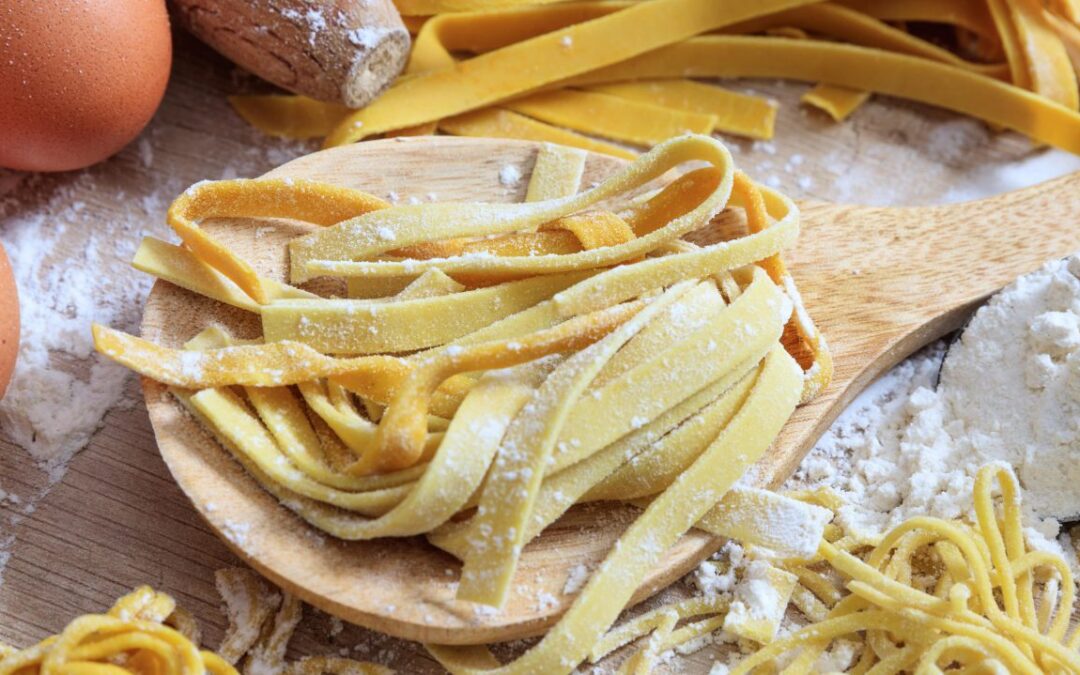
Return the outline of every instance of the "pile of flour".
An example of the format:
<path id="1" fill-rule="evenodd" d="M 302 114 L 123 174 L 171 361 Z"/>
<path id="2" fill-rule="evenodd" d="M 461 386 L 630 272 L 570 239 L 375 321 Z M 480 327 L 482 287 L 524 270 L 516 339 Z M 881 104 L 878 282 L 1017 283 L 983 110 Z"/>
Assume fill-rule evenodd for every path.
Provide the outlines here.
<path id="1" fill-rule="evenodd" d="M 970 515 L 972 486 L 978 467 L 995 459 L 1013 465 L 1022 483 L 1028 533 L 1034 544 L 1051 546 L 1063 520 L 1075 520 L 1080 514 L 1080 399 L 1080 254 L 1050 263 L 1011 284 L 977 311 L 959 340 L 948 347 L 936 386 L 944 344 L 935 345 L 897 368 L 865 392 L 841 417 L 801 465 L 791 483 L 802 486 L 829 485 L 841 492 L 848 503 L 838 515 L 844 526 L 866 536 L 878 535 L 907 518 L 923 514 L 949 518 Z"/>

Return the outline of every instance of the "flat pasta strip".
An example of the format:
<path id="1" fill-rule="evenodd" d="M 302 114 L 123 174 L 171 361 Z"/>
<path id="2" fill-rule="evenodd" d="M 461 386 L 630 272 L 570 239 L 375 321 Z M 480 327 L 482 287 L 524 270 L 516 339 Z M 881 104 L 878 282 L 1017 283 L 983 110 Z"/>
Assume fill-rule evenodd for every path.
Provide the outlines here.
<path id="1" fill-rule="evenodd" d="M 732 634 L 766 645 L 773 640 L 779 628 L 792 593 L 798 580 L 795 575 L 780 569 L 767 565 L 757 566 L 752 562 L 747 576 L 735 587 L 733 600 L 723 623 L 723 629 Z M 755 586 L 766 584 L 773 593 L 762 593 Z"/>
<path id="2" fill-rule="evenodd" d="M 674 108 L 663 107 L 654 103 L 645 103 L 594 92 L 569 90 L 538 93 L 503 104 L 506 108 L 540 120 L 577 131 L 631 144 L 647 147 L 685 133 L 711 134 L 717 121 L 716 115 L 684 111 Z"/>
<path id="3" fill-rule="evenodd" d="M 544 143 L 538 152 L 528 183 L 525 202 L 533 202 L 555 199 L 578 194 L 588 155 L 582 150 L 549 143 Z"/>
<path id="4" fill-rule="evenodd" d="M 590 87 L 590 90 L 630 100 L 715 116 L 716 120 L 713 130 L 758 139 L 767 140 L 773 138 L 777 108 L 776 104 L 766 99 L 727 90 L 720 87 L 687 80 L 655 80 L 657 81 L 620 83 Z"/>
<path id="5" fill-rule="evenodd" d="M 440 130 L 453 135 L 492 138 L 506 138 L 528 140 L 557 144 L 627 159 L 634 159 L 637 153 L 623 147 L 569 131 L 538 121 L 507 109 L 494 107 L 473 111 L 442 119 L 437 123 Z"/>
<path id="6" fill-rule="evenodd" d="M 277 137 L 300 140 L 326 137 L 351 112 L 349 108 L 339 104 L 321 101 L 298 95 L 244 95 L 228 97 L 228 102 L 243 119 L 264 133 Z"/>
<path id="7" fill-rule="evenodd" d="M 211 425 L 267 477 L 274 482 L 286 486 L 292 491 L 307 498 L 370 517 L 382 515 L 399 503 L 415 487 L 411 483 L 375 490 L 360 492 L 343 491 L 314 481 L 294 466 L 256 415 L 252 414 L 237 395 L 226 389 L 204 389 L 189 397 L 190 405 Z"/>
<path id="8" fill-rule="evenodd" d="M 571 273 L 530 278 L 443 296 L 376 302 L 361 300 L 314 300 L 276 301 L 262 307 L 262 321 L 265 338 L 268 342 L 293 341 L 303 343 L 323 353 L 358 354 L 411 351 L 444 344 L 519 311 L 526 309 L 583 279 L 589 273 Z"/>
<path id="9" fill-rule="evenodd" d="M 1080 113 L 1020 88 L 946 64 L 878 49 L 838 43 L 765 37 L 717 36 L 695 38 L 579 76 L 564 84 L 584 85 L 644 78 L 685 77 L 775 77 L 825 83 L 910 99 L 962 113 L 1021 132 L 1033 139 L 1075 153 L 1080 152 Z"/>
<path id="10" fill-rule="evenodd" d="M 205 263 L 184 247 L 174 245 L 152 237 L 146 237 L 140 244 L 131 264 L 135 269 L 152 275 L 198 294 L 247 311 L 258 312 L 261 306 L 227 277 Z M 282 298 L 317 298 L 315 294 L 269 279 L 261 278 L 262 285 L 268 288 L 271 295 Z"/>
<path id="11" fill-rule="evenodd" d="M 845 120 L 848 116 L 869 99 L 870 94 L 867 92 L 823 84 L 819 84 L 801 96 L 800 100 L 827 113 L 835 121 L 839 122 Z"/>
<path id="12" fill-rule="evenodd" d="M 171 204 L 167 214 L 167 221 L 188 247 L 204 263 L 213 267 L 234 282 L 257 303 L 264 304 L 277 296 L 275 285 L 265 284 L 249 264 L 239 258 L 199 227 L 198 222 L 207 218 L 274 217 L 296 218 L 319 225 L 331 225 L 351 217 L 387 206 L 386 202 L 362 192 L 306 180 L 280 179 L 238 180 L 197 183 L 187 190 Z"/>
<path id="13" fill-rule="evenodd" d="M 756 32 L 774 26 L 796 26 L 800 29 L 843 39 L 852 44 L 886 50 L 892 53 L 909 55 L 956 66 L 991 78 L 1004 79 L 1007 75 L 1007 69 L 1000 64 L 984 64 L 966 60 L 950 51 L 891 26 L 870 16 L 837 4 L 829 3 L 818 3 L 789 10 L 753 20 L 745 24 L 733 26 L 730 30 L 737 33 Z"/>
<path id="14" fill-rule="evenodd" d="M 584 460 L 562 470 L 545 475 L 532 510 L 532 516 L 524 526 L 525 530 L 522 543 L 527 544 L 568 510 L 573 504 L 591 499 L 588 492 L 621 466 L 633 461 L 641 453 L 659 445 L 690 416 L 718 398 L 724 401 L 723 406 L 736 408 L 742 405 L 748 390 L 756 378 L 756 368 L 751 375 L 740 369 L 671 409 L 652 422 L 627 435 Z M 480 529 L 482 522 L 475 519 L 450 523 L 428 535 L 428 541 L 462 560 L 475 547 L 474 543 L 483 539 Z"/>
<path id="15" fill-rule="evenodd" d="M 705 325 L 645 362 L 614 379 L 581 400 L 570 413 L 560 437 L 562 451 L 555 458 L 555 469 L 569 466 L 612 442 L 637 426 L 641 426 L 754 356 L 760 358 L 778 340 L 791 309 L 781 291 L 762 272 L 747 291 L 731 305 L 720 309 Z M 597 419 L 609 420 L 605 425 L 594 424 Z M 641 397 L 642 390 L 652 392 L 651 396 Z"/>

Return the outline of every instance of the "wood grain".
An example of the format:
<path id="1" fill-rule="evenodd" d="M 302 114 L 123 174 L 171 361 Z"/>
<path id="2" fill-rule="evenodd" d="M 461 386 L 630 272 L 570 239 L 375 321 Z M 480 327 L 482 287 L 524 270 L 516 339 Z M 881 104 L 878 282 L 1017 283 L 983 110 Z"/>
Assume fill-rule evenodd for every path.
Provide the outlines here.
<path id="1" fill-rule="evenodd" d="M 206 525 L 170 475 L 159 454 L 138 387 L 132 385 L 129 403 L 109 413 L 88 445 L 69 464 L 66 473 L 41 467 L 0 428 L 0 481 L 4 490 L 19 499 L 0 502 L 0 540 L 6 561 L 0 586 L 0 641 L 25 646 L 56 632 L 77 614 L 100 611 L 135 584 L 150 583 L 170 593 L 201 622 L 207 647 L 216 647 L 225 623 L 213 583 L 214 569 L 240 563 Z M 727 85 L 776 98 L 781 103 L 775 142 L 764 144 L 726 137 L 740 166 L 759 179 L 774 179 L 787 194 L 835 201 L 886 204 L 928 204 L 997 185 L 986 178 L 1042 152 L 1014 134 L 994 135 L 975 121 L 915 104 L 877 96 L 842 125 L 800 107 L 798 100 L 806 86 L 772 81 L 749 81 Z M 167 184 L 166 200 L 199 179 L 238 175 L 251 177 L 306 151 L 311 147 L 263 139 L 232 114 L 224 100 L 226 94 L 265 90 L 193 38 L 180 31 L 174 37 L 174 69 L 163 106 L 142 138 L 116 157 L 88 171 L 44 176 L 0 171 L 0 235 L 12 219 L 45 211 L 48 202 L 63 196 L 62 204 L 84 202 L 87 221 L 107 222 L 124 216 L 137 223 L 115 252 L 100 256 L 100 274 L 109 275 L 126 265 L 142 228 L 160 227 L 165 204 L 144 211 L 141 223 L 126 211 Z M 309 610 L 290 646 L 289 658 L 345 651 L 414 674 L 442 673 L 421 646 L 351 625 L 336 634 L 327 614 Z M 49 266 L 69 264 L 94 236 L 94 227 L 69 227 Z M 674 660 L 667 672 L 707 673 L 719 648 L 712 646 Z M 500 658 L 510 658 L 528 645 L 516 642 L 495 649 Z M 74 373 L 88 369 L 89 360 L 61 355 Z M 685 593 L 680 583 L 642 605 Z M 133 305 L 131 322 L 116 325 L 134 329 L 141 309 Z M 619 655 L 601 665 L 601 672 L 611 672 Z M 152 150 L 153 162 L 148 167 L 141 148 Z M 400 193 L 403 199 L 426 196 L 410 190 Z M 809 243 L 807 230 L 792 257 Z M 848 277 L 838 272 L 836 284 Z"/>
<path id="2" fill-rule="evenodd" d="M 757 483 L 774 486 L 786 479 L 827 426 L 865 384 L 917 348 L 955 328 L 972 304 L 1023 272 L 1080 247 L 1080 173 L 1041 186 L 979 202 L 932 208 L 898 209 L 806 204 L 802 238 L 792 254 L 793 271 L 808 307 L 829 340 L 839 366 L 833 383 L 819 400 L 799 410 L 765 458 L 754 469 Z M 488 643 L 539 634 L 568 608 L 574 597 L 560 593 L 571 567 L 599 563 L 634 515 L 628 507 L 605 503 L 576 508 L 525 548 L 506 607 L 496 615 L 478 613 L 475 605 L 454 600 L 460 565 L 419 538 L 342 542 L 325 539 L 267 494 L 154 382 L 143 381 L 149 412 L 165 462 L 207 522 L 227 539 L 232 549 L 267 577 L 312 604 L 352 622 L 407 639 L 448 644 Z M 520 201 L 525 183 L 509 190 L 498 181 L 500 168 L 512 164 L 528 177 L 539 146 L 529 142 L 442 138 L 403 138 L 336 148 L 296 159 L 268 175 L 321 180 L 372 192 L 412 190 L 438 200 Z M 207 325 L 219 324 L 247 335 L 259 334 L 254 317 L 159 281 L 148 300 L 142 327 L 144 338 L 177 347 Z M 284 223 L 269 233 L 266 220 L 232 220 L 213 226 L 216 235 L 263 274 L 283 280 L 286 267 L 284 242 L 297 234 L 297 225 Z M 717 539 L 692 531 L 670 550 L 634 596 L 638 602 L 686 573 L 717 548 Z M 590 154 L 583 183 L 599 180 L 619 165 L 618 160 Z M 558 599 L 552 604 L 537 602 L 542 593 Z"/>

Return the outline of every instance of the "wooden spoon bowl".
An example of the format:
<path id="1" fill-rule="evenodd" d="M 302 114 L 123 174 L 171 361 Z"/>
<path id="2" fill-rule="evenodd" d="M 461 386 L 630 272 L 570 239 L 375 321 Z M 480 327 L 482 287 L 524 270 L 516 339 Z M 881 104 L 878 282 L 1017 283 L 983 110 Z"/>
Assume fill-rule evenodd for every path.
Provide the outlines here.
<path id="1" fill-rule="evenodd" d="M 872 208 L 804 203 L 802 236 L 787 257 L 808 308 L 828 339 L 837 365 L 832 385 L 815 401 L 798 409 L 771 450 L 755 468 L 754 482 L 769 487 L 781 483 L 850 400 L 879 374 L 925 344 L 957 327 L 977 303 L 1017 276 L 1080 248 L 1080 173 L 1028 189 L 977 202 L 930 208 Z M 482 644 L 539 634 L 556 621 L 574 599 L 562 592 L 571 568 L 598 563 L 638 511 L 624 505 L 605 503 L 577 506 L 525 548 L 506 608 L 499 614 L 478 613 L 475 605 L 454 600 L 460 566 L 456 560 L 417 537 L 343 543 L 312 529 L 265 492 L 181 407 L 159 383 L 143 379 L 146 402 L 161 452 L 172 474 L 205 519 L 242 559 L 281 587 L 339 618 L 405 639 L 446 644 Z M 510 164 L 528 178 L 539 146 L 532 142 L 446 138 L 415 138 L 370 142 L 332 149 L 299 158 L 267 174 L 326 181 L 400 199 L 521 201 L 528 180 L 509 187 L 499 182 L 500 170 Z M 142 325 L 143 337 L 165 345 L 178 346 L 210 324 L 218 324 L 245 338 L 260 335 L 258 318 L 160 281 L 149 294 Z M 264 275 L 284 279 L 286 267 L 285 243 L 308 227 L 287 221 L 237 220 L 205 224 Z M 687 573 L 719 546 L 716 538 L 694 530 L 680 540 L 634 594 L 638 602 Z M 623 162 L 606 156 L 589 155 L 582 184 L 586 186 L 615 170 Z"/>

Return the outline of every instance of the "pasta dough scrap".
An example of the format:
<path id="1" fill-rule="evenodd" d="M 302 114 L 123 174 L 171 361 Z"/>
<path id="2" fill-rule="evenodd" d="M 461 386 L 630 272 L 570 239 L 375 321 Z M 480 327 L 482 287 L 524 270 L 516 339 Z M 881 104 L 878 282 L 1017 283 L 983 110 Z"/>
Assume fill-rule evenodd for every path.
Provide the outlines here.
<path id="1" fill-rule="evenodd" d="M 802 96 L 801 101 L 825 112 L 837 122 L 845 120 L 848 116 L 869 99 L 870 93 L 863 91 L 859 91 L 831 85 L 819 84 Z"/>
<path id="2" fill-rule="evenodd" d="M 716 119 L 713 130 L 765 140 L 773 138 L 777 108 L 775 104 L 764 98 L 744 94 L 686 79 L 620 83 L 594 86 L 591 90 L 631 100 L 700 113 L 714 115 Z"/>

